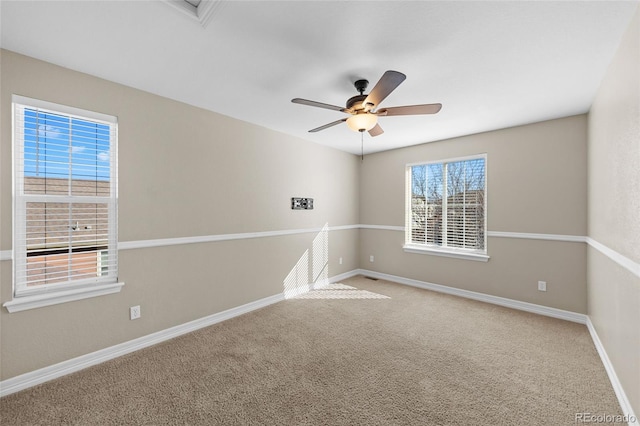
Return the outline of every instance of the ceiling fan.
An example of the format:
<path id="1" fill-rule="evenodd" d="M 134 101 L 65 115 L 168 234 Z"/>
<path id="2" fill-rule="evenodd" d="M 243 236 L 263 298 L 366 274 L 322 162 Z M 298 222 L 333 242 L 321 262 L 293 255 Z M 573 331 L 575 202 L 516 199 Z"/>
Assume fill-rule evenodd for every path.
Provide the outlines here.
<path id="1" fill-rule="evenodd" d="M 352 130 L 361 132 L 368 131 L 373 138 L 385 132 L 377 122 L 377 118 L 383 116 L 437 114 L 443 106 L 439 103 L 392 107 L 376 109 L 382 101 L 406 79 L 406 75 L 397 71 L 387 70 L 368 95 L 364 94 L 369 82 L 364 79 L 356 80 L 354 85 L 359 94 L 348 99 L 344 108 L 339 106 L 298 98 L 291 99 L 293 103 L 333 110 L 349 114 L 350 116 L 310 130 L 309 132 L 315 133 L 345 122 Z"/>

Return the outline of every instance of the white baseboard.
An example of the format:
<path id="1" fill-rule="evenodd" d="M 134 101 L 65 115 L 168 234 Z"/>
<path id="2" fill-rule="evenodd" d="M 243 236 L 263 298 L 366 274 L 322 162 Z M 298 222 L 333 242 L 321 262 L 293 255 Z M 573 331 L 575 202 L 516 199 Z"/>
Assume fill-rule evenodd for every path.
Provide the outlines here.
<path id="1" fill-rule="evenodd" d="M 88 354 L 11 378 L 0 382 L 0 397 L 8 395 L 118 357 L 220 322 L 284 300 L 284 294 L 277 294 L 256 301 L 145 336 Z M 634 421 L 629 426 L 638 425 L 638 421 L 602 344 L 588 316 L 582 314 L 485 294 L 363 269 L 356 269 L 329 278 L 329 283 L 335 283 L 358 275 L 362 275 L 420 288 L 471 299 L 579 323 L 586 324 L 609 377 L 624 414 Z"/>
<path id="2" fill-rule="evenodd" d="M 570 321 L 582 324 L 587 324 L 587 315 L 573 312 L 520 301 L 456 288 L 387 274 L 363 269 L 359 269 L 359 274 L 420 288 L 448 294 L 493 304 L 538 314 Z"/>
<path id="3" fill-rule="evenodd" d="M 281 301 L 285 300 L 285 295 L 281 293 L 202 318 L 157 332 L 100 350 L 14 377 L 0 382 L 0 397 L 8 395 L 92 366 L 170 339 L 220 322 Z M 328 278 L 328 283 L 334 283 L 358 275 L 358 271 L 354 270 Z M 307 291 L 314 289 L 314 284 L 309 284 Z"/>
<path id="4" fill-rule="evenodd" d="M 606 371 L 622 410 L 623 415 L 630 420 L 628 426 L 637 426 L 639 422 L 628 399 L 593 325 L 588 315 L 558 309 L 485 294 L 426 282 L 363 269 L 350 271 L 350 276 L 363 275 L 420 288 L 471 299 L 538 314 L 570 321 L 586 325 Z"/>
<path id="5" fill-rule="evenodd" d="M 609 378 L 622 410 L 623 415 L 627 416 L 630 420 L 628 424 L 630 426 L 639 424 L 638 420 L 618 378 L 614 368 L 598 335 L 589 317 L 588 316 L 586 324 L 598 353 L 604 366 Z"/>
<path id="6" fill-rule="evenodd" d="M 331 284 L 359 275 L 363 274 L 362 273 L 360 269 L 356 269 L 331 277 L 329 281 Z"/>
<path id="7" fill-rule="evenodd" d="M 272 296 L 252 302 L 202 318 L 157 332 L 100 350 L 8 379 L 0 382 L 0 397 L 8 395 L 89 367 L 156 344 L 170 339 L 220 322 L 284 300 L 284 294 L 277 294 Z"/>

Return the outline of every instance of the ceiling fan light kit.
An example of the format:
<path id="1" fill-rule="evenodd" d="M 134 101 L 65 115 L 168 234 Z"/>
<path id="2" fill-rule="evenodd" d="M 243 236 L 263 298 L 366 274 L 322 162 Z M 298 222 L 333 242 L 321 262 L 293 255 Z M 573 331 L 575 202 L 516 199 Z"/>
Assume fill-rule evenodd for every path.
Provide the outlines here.
<path id="1" fill-rule="evenodd" d="M 359 94 L 348 99 L 345 108 L 329 104 L 298 98 L 291 99 L 293 103 L 333 110 L 351 115 L 347 118 L 338 120 L 310 130 L 309 132 L 318 132 L 346 121 L 349 128 L 358 132 L 368 131 L 373 138 L 385 132 L 377 122 L 379 116 L 415 115 L 434 114 L 438 113 L 443 105 L 440 104 L 426 104 L 385 108 L 376 110 L 381 102 L 407 78 L 405 74 L 388 69 L 383 75 L 368 95 L 364 94 L 369 82 L 364 79 L 357 80 L 354 85 Z"/>
<path id="2" fill-rule="evenodd" d="M 368 131 L 375 127 L 377 123 L 377 116 L 370 113 L 362 112 L 347 118 L 346 122 L 349 128 L 355 131 L 361 132 Z"/>

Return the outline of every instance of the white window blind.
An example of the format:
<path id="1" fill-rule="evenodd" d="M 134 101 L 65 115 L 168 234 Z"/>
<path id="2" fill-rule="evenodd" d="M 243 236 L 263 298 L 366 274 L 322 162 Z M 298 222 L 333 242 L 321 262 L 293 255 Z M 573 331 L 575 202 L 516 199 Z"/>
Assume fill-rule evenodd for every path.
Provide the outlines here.
<path id="1" fill-rule="evenodd" d="M 13 96 L 14 165 L 14 296 L 20 296 L 59 289 L 117 282 L 117 121 L 114 117 L 26 98 Z"/>
<path id="2" fill-rule="evenodd" d="M 483 156 L 457 160 L 411 165 L 407 167 L 407 207 L 406 244 L 437 248 L 459 249 L 486 254 L 485 179 L 486 158 Z"/>

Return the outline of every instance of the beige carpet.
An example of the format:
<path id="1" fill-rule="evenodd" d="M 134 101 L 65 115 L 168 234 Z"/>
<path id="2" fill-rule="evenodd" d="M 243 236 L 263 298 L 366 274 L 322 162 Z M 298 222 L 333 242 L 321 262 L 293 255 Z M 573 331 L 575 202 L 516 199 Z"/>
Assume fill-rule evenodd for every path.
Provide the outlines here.
<path id="1" fill-rule="evenodd" d="M 1 399 L 1 425 L 197 424 L 201 425 L 575 425 L 575 413 L 622 415 L 612 388 L 585 326 L 396 284 L 356 277 L 326 290 L 320 290 L 297 299 L 288 300 Z"/>

